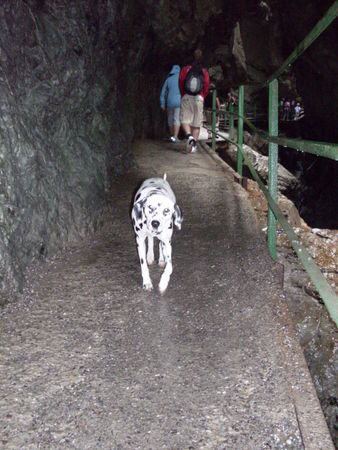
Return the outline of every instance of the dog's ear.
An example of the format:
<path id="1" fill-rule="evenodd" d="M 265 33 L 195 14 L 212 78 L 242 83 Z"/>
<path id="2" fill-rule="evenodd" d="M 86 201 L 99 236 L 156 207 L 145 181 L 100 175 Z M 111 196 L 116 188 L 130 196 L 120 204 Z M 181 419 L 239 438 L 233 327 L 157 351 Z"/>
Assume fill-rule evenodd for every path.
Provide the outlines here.
<path id="1" fill-rule="evenodd" d="M 175 226 L 180 230 L 181 229 L 181 225 L 183 221 L 183 216 L 182 212 L 180 208 L 176 203 L 174 206 L 174 209 L 175 211 L 173 215 L 174 221 Z"/>
<path id="2" fill-rule="evenodd" d="M 133 209 L 136 219 L 139 220 L 141 219 L 143 215 L 142 210 L 143 210 L 143 206 L 145 202 L 144 200 L 141 201 L 134 204 Z"/>

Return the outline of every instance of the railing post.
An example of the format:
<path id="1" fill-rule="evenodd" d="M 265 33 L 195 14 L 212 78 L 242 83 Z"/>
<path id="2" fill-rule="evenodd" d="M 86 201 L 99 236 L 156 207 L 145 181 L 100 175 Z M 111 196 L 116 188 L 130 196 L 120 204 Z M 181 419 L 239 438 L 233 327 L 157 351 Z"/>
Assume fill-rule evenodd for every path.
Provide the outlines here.
<path id="1" fill-rule="evenodd" d="M 244 105 L 244 85 L 240 85 L 239 88 L 238 110 L 238 144 L 240 149 L 242 150 L 243 144 L 243 127 Z M 241 151 L 237 151 L 237 171 L 240 176 L 242 176 L 243 157 Z"/>
<path id="2" fill-rule="evenodd" d="M 269 192 L 274 201 L 278 204 L 278 144 L 269 142 L 269 169 L 268 186 Z M 275 79 L 269 83 L 269 136 L 278 136 L 278 80 Z M 271 257 L 275 260 L 277 259 L 276 244 L 277 220 L 269 206 L 268 213 L 268 245 Z"/>
<path id="3" fill-rule="evenodd" d="M 229 107 L 229 137 L 232 141 L 234 138 L 234 107 L 233 103 L 230 102 Z"/>
<path id="4" fill-rule="evenodd" d="M 214 89 L 212 95 L 212 150 L 214 150 L 215 152 L 216 146 L 216 134 L 215 136 L 216 128 L 216 89 Z"/>

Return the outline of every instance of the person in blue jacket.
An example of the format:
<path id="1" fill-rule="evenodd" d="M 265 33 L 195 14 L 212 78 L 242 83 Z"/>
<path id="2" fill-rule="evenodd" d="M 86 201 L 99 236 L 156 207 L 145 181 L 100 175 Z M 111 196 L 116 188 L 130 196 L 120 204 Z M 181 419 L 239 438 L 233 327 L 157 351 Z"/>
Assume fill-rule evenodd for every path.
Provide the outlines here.
<path id="1" fill-rule="evenodd" d="M 175 143 L 178 142 L 178 135 L 180 127 L 180 118 L 179 120 L 180 110 L 181 96 L 179 88 L 179 82 L 180 66 L 174 64 L 169 74 L 162 87 L 160 98 L 160 106 L 163 111 L 167 110 L 168 125 L 171 132 L 170 141 Z"/>

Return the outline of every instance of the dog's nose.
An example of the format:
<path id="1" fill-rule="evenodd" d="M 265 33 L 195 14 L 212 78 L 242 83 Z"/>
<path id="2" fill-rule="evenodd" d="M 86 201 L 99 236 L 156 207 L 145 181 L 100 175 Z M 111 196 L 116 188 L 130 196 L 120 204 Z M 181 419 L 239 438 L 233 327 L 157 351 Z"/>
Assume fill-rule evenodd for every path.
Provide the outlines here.
<path id="1" fill-rule="evenodd" d="M 154 219 L 151 223 L 152 227 L 155 229 L 157 229 L 159 227 L 160 223 L 159 221 L 155 220 Z"/>

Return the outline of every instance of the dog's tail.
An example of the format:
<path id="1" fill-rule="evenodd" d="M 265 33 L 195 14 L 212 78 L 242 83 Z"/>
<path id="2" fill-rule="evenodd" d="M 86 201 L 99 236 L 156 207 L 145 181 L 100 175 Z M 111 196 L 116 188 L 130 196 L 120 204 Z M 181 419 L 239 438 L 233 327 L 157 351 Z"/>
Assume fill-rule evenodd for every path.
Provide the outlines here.
<path id="1" fill-rule="evenodd" d="M 165 172 L 163 178 L 165 181 L 167 178 L 167 174 Z"/>

